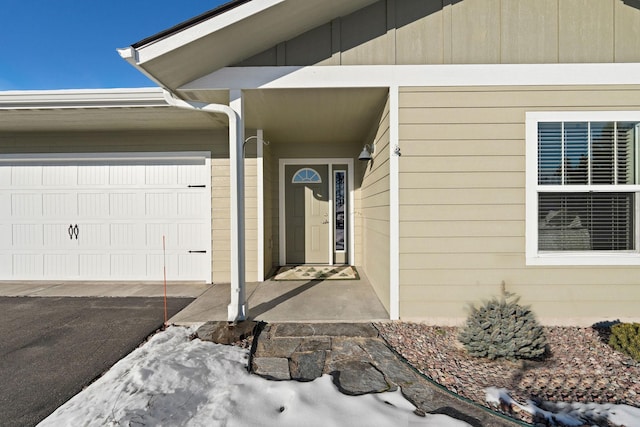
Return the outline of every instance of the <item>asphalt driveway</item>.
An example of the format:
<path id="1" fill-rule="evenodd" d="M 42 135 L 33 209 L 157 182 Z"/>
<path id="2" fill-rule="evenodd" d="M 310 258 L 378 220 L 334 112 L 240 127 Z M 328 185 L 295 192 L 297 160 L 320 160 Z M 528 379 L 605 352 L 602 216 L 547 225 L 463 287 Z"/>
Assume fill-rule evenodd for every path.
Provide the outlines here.
<path id="1" fill-rule="evenodd" d="M 34 426 L 134 349 L 148 336 L 162 326 L 164 318 L 163 298 L 94 298 L 76 297 L 70 298 L 0 297 L 0 393 L 0 424 L 10 426 Z M 168 298 L 168 312 L 169 318 L 191 302 L 193 298 Z"/>

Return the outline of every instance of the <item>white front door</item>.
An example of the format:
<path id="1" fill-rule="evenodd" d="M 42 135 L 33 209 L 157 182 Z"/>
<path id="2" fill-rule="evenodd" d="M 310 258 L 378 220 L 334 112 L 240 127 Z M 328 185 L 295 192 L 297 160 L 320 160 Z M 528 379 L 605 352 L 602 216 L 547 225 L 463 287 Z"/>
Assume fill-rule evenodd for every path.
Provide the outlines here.
<path id="1" fill-rule="evenodd" d="M 168 280 L 210 280 L 210 173 L 205 156 L 187 157 L 145 154 L 99 158 L 33 158 L 0 158 L 0 280 L 162 280 L 165 266 Z"/>

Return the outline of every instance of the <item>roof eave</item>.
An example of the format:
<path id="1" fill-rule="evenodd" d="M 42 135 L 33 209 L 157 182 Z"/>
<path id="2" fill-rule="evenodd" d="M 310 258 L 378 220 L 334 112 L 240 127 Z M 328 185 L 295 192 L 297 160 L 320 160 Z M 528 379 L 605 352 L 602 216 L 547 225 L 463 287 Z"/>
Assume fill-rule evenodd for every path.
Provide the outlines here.
<path id="1" fill-rule="evenodd" d="M 0 92 L 0 110 L 44 110 L 48 109 L 109 108 L 154 107 L 167 107 L 162 90 L 158 88 L 140 88 L 130 89 L 86 89 L 34 91 L 10 91 Z"/>

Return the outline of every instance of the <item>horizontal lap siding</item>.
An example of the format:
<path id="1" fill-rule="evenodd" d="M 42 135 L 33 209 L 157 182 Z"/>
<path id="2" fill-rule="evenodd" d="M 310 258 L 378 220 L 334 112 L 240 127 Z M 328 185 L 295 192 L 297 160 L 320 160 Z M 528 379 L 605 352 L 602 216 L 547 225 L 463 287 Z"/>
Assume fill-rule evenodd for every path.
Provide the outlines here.
<path id="1" fill-rule="evenodd" d="M 389 175 L 389 106 L 387 102 L 374 135 L 375 149 L 372 162 L 359 162 L 355 165 L 359 170 L 356 175 L 362 176 L 362 182 L 360 186 L 360 214 L 356 220 L 360 220 L 362 232 L 360 238 L 362 250 L 362 265 L 371 284 L 387 311 L 390 311 L 390 289 L 389 285 L 390 271 L 389 261 L 390 257 L 389 236 L 390 225 L 389 218 L 389 190 L 390 186 Z"/>
<path id="2" fill-rule="evenodd" d="M 599 110 L 640 110 L 640 86 L 572 86 L 568 87 L 514 87 L 400 88 L 400 143 L 402 154 L 400 158 L 400 312 L 404 319 L 423 319 L 439 322 L 460 322 L 466 315 L 465 306 L 498 294 L 503 280 L 508 289 L 520 295 L 524 303 L 530 304 L 540 318 L 549 323 L 583 323 L 589 320 L 638 317 L 640 300 L 640 269 L 627 267 L 526 267 L 525 262 L 525 115 L 526 111 Z"/>

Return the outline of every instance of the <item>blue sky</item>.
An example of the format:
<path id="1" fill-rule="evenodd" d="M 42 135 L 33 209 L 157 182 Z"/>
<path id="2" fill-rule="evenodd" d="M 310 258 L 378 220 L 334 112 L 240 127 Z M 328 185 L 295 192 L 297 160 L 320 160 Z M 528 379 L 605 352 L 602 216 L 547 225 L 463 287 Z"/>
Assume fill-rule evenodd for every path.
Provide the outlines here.
<path id="1" fill-rule="evenodd" d="M 139 87 L 155 86 L 118 55 L 116 48 L 126 47 L 145 38 L 216 7 L 229 0 L 1 0 L 0 27 L 0 90 L 28 90 Z"/>

